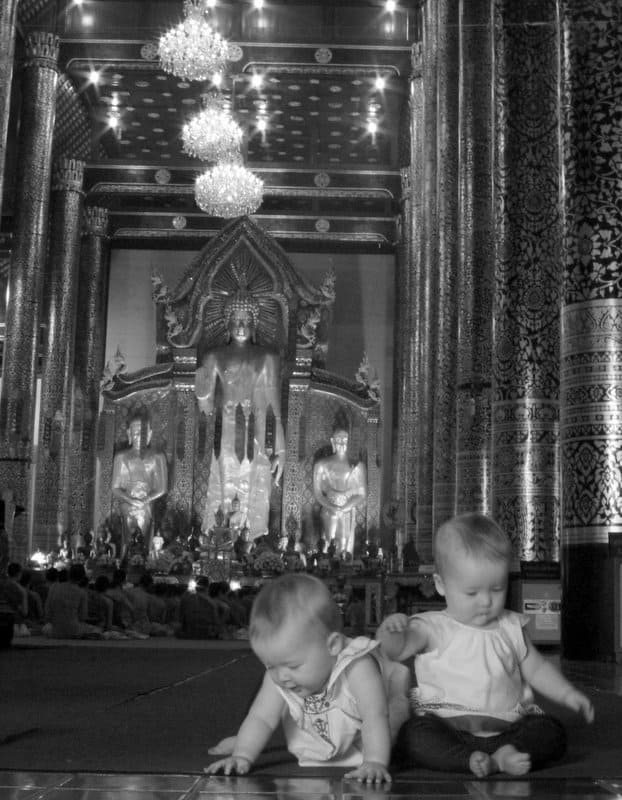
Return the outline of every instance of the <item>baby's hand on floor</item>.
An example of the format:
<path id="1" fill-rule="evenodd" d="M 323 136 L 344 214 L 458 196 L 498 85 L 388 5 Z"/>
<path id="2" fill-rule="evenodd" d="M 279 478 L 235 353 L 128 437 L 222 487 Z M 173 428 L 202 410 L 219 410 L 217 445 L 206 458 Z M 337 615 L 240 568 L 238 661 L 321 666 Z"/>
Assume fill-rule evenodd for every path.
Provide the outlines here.
<path id="1" fill-rule="evenodd" d="M 217 761 L 204 768 L 204 772 L 210 775 L 222 772 L 225 776 L 234 775 L 242 775 L 248 773 L 252 763 L 246 758 L 233 755 Z"/>
<path id="2" fill-rule="evenodd" d="M 349 780 L 355 780 L 362 783 L 381 783 L 383 780 L 389 783 L 393 780 L 386 767 L 382 763 L 368 761 L 364 761 L 359 767 L 344 775 L 344 779 Z"/>

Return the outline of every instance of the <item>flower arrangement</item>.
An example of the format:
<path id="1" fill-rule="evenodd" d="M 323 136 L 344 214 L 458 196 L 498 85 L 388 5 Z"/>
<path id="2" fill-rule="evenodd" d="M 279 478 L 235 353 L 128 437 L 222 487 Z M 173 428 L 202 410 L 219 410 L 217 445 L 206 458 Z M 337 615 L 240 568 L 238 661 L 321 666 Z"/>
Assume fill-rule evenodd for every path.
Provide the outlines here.
<path id="1" fill-rule="evenodd" d="M 284 569 L 284 565 L 279 554 L 271 551 L 263 551 L 252 561 L 252 571 L 257 574 L 270 574 L 277 575 L 283 573 Z"/>

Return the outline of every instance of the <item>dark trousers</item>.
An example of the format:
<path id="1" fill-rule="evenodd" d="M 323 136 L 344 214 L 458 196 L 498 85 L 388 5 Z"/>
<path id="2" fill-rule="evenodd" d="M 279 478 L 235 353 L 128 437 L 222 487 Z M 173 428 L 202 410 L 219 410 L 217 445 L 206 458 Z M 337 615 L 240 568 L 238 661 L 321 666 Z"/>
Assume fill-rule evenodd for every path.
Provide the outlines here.
<path id="1" fill-rule="evenodd" d="M 561 723 L 552 716 L 536 714 L 524 716 L 501 733 L 486 737 L 479 737 L 463 731 L 458 731 L 440 718 L 432 714 L 414 716 L 401 727 L 393 752 L 393 759 L 398 767 L 424 767 L 429 769 L 450 772 L 469 772 L 469 759 L 474 750 L 491 754 L 504 745 L 512 745 L 519 751 L 530 755 L 533 769 L 537 769 L 563 756 L 566 748 L 566 733 Z"/>

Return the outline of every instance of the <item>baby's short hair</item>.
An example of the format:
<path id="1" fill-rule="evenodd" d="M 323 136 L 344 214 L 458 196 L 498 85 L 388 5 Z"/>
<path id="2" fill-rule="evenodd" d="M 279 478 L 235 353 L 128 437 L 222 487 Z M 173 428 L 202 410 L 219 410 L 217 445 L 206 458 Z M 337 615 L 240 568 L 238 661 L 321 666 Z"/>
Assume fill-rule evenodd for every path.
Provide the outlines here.
<path id="1" fill-rule="evenodd" d="M 510 562 L 512 555 L 512 545 L 508 536 L 503 530 L 492 518 L 480 513 L 473 512 L 456 516 L 441 525 L 435 533 L 433 544 L 436 571 L 441 575 L 456 552 L 487 559 L 493 561 L 503 561 Z"/>
<path id="2" fill-rule="evenodd" d="M 265 584 L 254 601 L 251 613 L 249 627 L 249 640 L 274 634 L 283 624 L 293 618 L 300 620 L 302 624 L 320 624 L 329 632 L 342 630 L 342 615 L 329 590 L 325 583 L 314 576 L 304 573 L 294 573 L 281 576 Z"/>

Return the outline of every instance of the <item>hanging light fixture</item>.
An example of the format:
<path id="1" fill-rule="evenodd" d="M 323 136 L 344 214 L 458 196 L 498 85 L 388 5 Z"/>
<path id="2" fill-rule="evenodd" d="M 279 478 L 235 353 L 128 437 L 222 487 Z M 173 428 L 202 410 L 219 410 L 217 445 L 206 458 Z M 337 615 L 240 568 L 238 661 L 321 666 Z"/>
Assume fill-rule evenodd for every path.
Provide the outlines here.
<path id="1" fill-rule="evenodd" d="M 197 205 L 205 212 L 212 216 L 227 218 L 233 218 L 254 213 L 260 207 L 263 197 L 263 182 L 258 178 L 239 161 L 219 164 L 197 177 L 195 184 L 195 197 Z"/>
<path id="2" fill-rule="evenodd" d="M 159 40 L 158 51 L 161 66 L 163 70 L 182 79 L 203 81 L 222 71 L 230 55 L 229 44 L 220 34 L 213 30 L 205 18 L 208 13 L 208 0 L 184 0 L 184 21 L 164 34 Z"/>
<path id="3" fill-rule="evenodd" d="M 218 162 L 235 160 L 239 153 L 243 132 L 239 125 L 234 121 L 225 105 L 224 96 L 217 94 L 203 95 L 203 110 L 183 127 L 182 131 L 183 151 L 189 155 L 205 161 Z"/>

